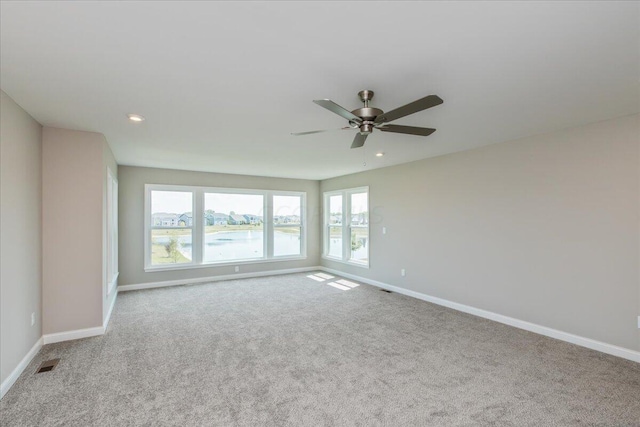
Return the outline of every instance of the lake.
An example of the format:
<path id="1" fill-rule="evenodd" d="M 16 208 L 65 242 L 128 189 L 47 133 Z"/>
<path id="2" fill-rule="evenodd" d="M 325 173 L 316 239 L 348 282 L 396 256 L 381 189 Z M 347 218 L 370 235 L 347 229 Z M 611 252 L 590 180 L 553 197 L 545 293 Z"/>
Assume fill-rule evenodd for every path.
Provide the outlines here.
<path id="1" fill-rule="evenodd" d="M 365 238 L 360 238 L 361 247 L 352 252 L 351 257 L 352 260 L 366 261 L 368 257 L 368 250 L 367 245 L 369 240 Z M 342 258 L 342 237 L 330 237 L 329 256 L 333 257 Z"/>
<path id="2" fill-rule="evenodd" d="M 210 233 L 205 234 L 203 262 L 229 261 L 247 259 L 262 258 L 264 254 L 264 236 L 263 232 L 248 230 L 246 231 L 234 231 Z M 300 238 L 297 234 L 274 231 L 274 256 L 300 255 Z M 192 259 L 192 245 L 191 236 L 178 236 L 178 240 L 181 244 L 180 252 L 188 259 Z M 169 237 L 158 237 L 153 239 L 153 244 L 164 244 L 169 241 Z"/>

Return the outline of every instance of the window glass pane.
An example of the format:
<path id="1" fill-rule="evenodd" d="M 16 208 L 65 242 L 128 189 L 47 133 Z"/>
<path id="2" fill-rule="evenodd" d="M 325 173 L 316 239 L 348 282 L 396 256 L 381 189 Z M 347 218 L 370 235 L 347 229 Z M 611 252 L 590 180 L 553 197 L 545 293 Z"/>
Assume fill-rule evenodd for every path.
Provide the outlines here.
<path id="1" fill-rule="evenodd" d="M 192 229 L 166 229 L 153 229 L 151 232 L 152 265 L 177 264 L 190 263 L 192 260 Z"/>
<path id="2" fill-rule="evenodd" d="M 334 257 L 342 258 L 342 227 L 338 226 L 328 226 L 329 233 L 328 240 L 328 255 Z"/>
<path id="3" fill-rule="evenodd" d="M 283 196 L 273 195 L 273 202 L 274 242 L 273 241 L 274 251 L 274 256 L 292 256 L 301 254 L 301 212 L 302 198 L 299 196 Z"/>
<path id="4" fill-rule="evenodd" d="M 264 195 L 244 194 L 212 193 L 204 193 L 204 217 L 205 227 L 203 261 L 208 262 L 240 260 L 245 259 L 262 258 L 264 254 L 263 212 L 264 202 Z"/>
<path id="5" fill-rule="evenodd" d="M 192 206 L 193 196 L 192 192 L 176 191 L 151 191 L 151 226 L 160 228 L 151 230 L 151 265 L 191 263 L 192 257 L 192 230 L 188 228 L 179 229 L 178 227 L 192 227 Z"/>
<path id="6" fill-rule="evenodd" d="M 273 195 L 273 209 L 274 225 L 286 225 L 295 224 L 299 225 L 301 220 L 301 196 L 283 196 Z"/>
<path id="7" fill-rule="evenodd" d="M 192 192 L 168 191 L 151 191 L 151 208 L 152 220 L 151 225 L 154 227 L 188 227 L 192 226 Z"/>
<path id="8" fill-rule="evenodd" d="M 351 195 L 351 225 L 368 225 L 368 206 L 367 193 L 355 193 Z"/>
<path id="9" fill-rule="evenodd" d="M 333 225 L 337 224 L 338 226 L 342 224 L 342 195 L 329 196 L 329 224 Z"/>
<path id="10" fill-rule="evenodd" d="M 369 219 L 367 193 L 355 193 L 351 195 L 351 210 L 350 214 L 351 234 L 351 254 L 350 259 L 357 261 L 366 262 L 368 259 L 368 229 Z"/>
<path id="11" fill-rule="evenodd" d="M 293 256 L 301 254 L 301 227 L 278 227 L 274 229 L 274 256 Z"/>

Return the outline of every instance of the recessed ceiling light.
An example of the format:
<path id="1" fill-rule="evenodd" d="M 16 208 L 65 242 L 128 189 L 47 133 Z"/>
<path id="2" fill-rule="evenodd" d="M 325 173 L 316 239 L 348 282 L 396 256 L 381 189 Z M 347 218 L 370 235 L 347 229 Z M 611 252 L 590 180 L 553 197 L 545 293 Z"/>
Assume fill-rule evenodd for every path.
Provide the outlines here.
<path id="1" fill-rule="evenodd" d="M 128 114 L 127 117 L 128 117 L 130 121 L 137 122 L 141 122 L 145 120 L 146 119 L 142 116 L 137 114 Z"/>
<path id="2" fill-rule="evenodd" d="M 377 154 L 376 152 L 376 157 L 382 157 L 384 156 L 384 152 L 378 152 Z"/>

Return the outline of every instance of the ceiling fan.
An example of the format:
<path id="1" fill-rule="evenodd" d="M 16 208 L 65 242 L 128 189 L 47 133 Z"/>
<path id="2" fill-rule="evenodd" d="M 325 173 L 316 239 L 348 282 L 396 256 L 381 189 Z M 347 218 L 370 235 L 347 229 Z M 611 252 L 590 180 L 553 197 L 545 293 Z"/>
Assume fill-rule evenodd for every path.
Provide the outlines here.
<path id="1" fill-rule="evenodd" d="M 422 136 L 427 136 L 433 133 L 437 129 L 388 124 L 389 122 L 426 109 L 442 104 L 443 100 L 436 95 L 430 95 L 388 112 L 369 106 L 369 101 L 374 97 L 374 92 L 370 90 L 363 90 L 357 94 L 365 105 L 361 108 L 356 109 L 351 112 L 328 99 L 314 100 L 313 102 L 348 120 L 349 125 L 338 130 L 359 129 L 350 148 L 358 148 L 363 146 L 368 136 L 375 129 L 385 132 L 399 133 Z M 332 131 L 330 130 L 317 130 L 305 132 L 291 133 L 297 136 Z"/>

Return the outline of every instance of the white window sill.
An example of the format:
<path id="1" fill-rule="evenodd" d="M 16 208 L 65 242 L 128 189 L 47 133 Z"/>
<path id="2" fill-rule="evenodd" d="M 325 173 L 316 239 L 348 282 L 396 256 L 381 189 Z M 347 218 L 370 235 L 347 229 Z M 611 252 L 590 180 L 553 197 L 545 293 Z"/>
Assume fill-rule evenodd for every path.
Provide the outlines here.
<path id="1" fill-rule="evenodd" d="M 322 258 L 329 261 L 337 262 L 342 264 L 354 266 L 366 269 L 369 269 L 369 265 L 370 264 L 361 262 L 353 261 L 346 261 L 342 259 L 334 257 L 323 255 Z"/>
<path id="2" fill-rule="evenodd" d="M 215 262 L 199 264 L 182 264 L 145 267 L 144 272 L 157 272 L 178 270 L 221 267 L 228 266 L 235 266 L 251 264 L 257 264 L 278 262 L 295 261 L 304 260 L 308 258 L 305 256 L 284 256 L 280 257 L 276 257 L 269 259 L 254 259 L 231 261 Z"/>

